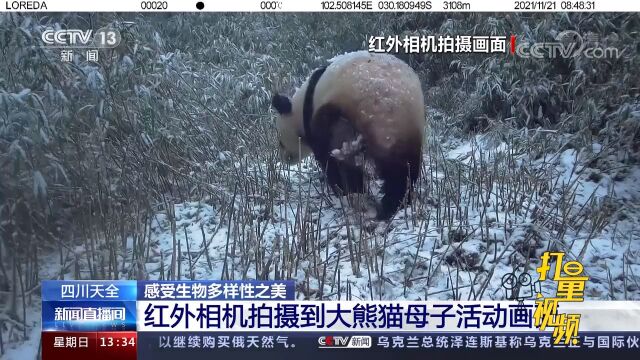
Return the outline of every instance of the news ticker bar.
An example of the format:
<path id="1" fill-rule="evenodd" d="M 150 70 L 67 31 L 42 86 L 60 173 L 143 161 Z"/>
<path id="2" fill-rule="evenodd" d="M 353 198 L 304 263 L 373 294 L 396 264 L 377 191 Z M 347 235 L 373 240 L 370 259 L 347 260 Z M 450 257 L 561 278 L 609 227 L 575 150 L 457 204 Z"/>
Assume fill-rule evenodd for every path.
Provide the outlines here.
<path id="1" fill-rule="evenodd" d="M 201 1 L 189 0 L 122 0 L 100 1 L 72 0 L 3 0 L 4 4 L 1 11 L 40 12 L 205 12 L 369 12 L 635 12 L 640 11 L 640 2 L 627 0 L 542 0 L 538 1 L 516 0 L 428 0 L 424 1 L 416 0 L 297 0 L 205 0 Z"/>
<path id="2" fill-rule="evenodd" d="M 97 360 L 108 359 L 131 360 L 173 360 L 187 357 L 191 360 L 202 360 L 235 358 L 284 359 L 342 359 L 365 358 L 369 360 L 385 360 L 397 358 L 410 359 L 440 358 L 447 359 L 493 358 L 491 354 L 516 356 L 523 353 L 529 358 L 543 358 L 553 355 L 565 355 L 561 358 L 583 358 L 575 355 L 588 353 L 586 359 L 590 359 L 596 353 L 621 359 L 636 359 L 640 348 L 640 333 L 624 332 L 584 332 L 578 335 L 578 343 L 567 345 L 555 344 L 549 334 L 534 332 L 521 334 L 501 333 L 479 333 L 467 334 L 445 333 L 433 334 L 429 333 L 411 334 L 390 332 L 382 334 L 359 332 L 337 334 L 328 332 L 285 334 L 277 332 L 265 333 L 201 333 L 197 332 L 179 333 L 172 332 L 156 333 L 42 333 L 42 360 Z M 70 339 L 83 340 L 83 347 L 64 347 L 60 344 Z M 335 351 L 342 349 L 349 351 Z"/>

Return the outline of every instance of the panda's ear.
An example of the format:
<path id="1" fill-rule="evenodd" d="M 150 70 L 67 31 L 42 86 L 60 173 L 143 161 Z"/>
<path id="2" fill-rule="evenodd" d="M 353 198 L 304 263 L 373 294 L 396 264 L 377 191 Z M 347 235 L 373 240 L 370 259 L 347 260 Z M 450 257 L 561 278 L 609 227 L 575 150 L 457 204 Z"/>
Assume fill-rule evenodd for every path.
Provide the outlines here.
<path id="1" fill-rule="evenodd" d="M 273 96 L 271 105 L 281 114 L 286 114 L 291 113 L 292 107 L 292 106 L 291 102 L 289 98 L 285 96 L 280 94 L 277 94 Z"/>

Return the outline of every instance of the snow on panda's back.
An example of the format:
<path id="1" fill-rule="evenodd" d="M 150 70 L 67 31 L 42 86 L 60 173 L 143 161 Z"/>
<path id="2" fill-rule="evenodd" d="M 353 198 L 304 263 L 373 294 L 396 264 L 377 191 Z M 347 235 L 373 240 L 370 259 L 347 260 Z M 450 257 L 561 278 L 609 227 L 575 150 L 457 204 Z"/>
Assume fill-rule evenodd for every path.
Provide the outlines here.
<path id="1" fill-rule="evenodd" d="M 338 56 L 332 59 L 330 64 L 316 86 L 314 101 L 314 108 L 319 108 L 323 105 L 330 102 L 339 106 L 345 114 L 367 138 L 385 149 L 392 150 L 399 143 L 409 141 L 420 141 L 424 135 L 425 119 L 423 94 L 418 76 L 406 63 L 394 56 L 386 54 L 374 54 L 363 50 Z"/>

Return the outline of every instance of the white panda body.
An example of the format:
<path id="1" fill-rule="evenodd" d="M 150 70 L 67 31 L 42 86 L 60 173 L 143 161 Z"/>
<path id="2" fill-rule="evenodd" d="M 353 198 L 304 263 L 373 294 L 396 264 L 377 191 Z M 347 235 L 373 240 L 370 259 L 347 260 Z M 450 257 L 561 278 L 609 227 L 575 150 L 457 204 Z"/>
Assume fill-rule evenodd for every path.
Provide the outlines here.
<path id="1" fill-rule="evenodd" d="M 337 184 L 342 193 L 359 192 L 363 190 L 356 184 L 363 178 L 359 170 L 354 168 L 353 164 L 342 163 L 331 158 L 331 153 L 359 136 L 363 139 L 366 156 L 374 161 L 380 177 L 385 181 L 384 190 L 387 204 L 383 196 L 383 218 L 398 208 L 398 197 L 404 197 L 408 177 L 412 184 L 418 176 L 425 128 L 425 114 L 423 94 L 420 81 L 415 72 L 403 61 L 391 55 L 359 51 L 338 56 L 324 69 L 316 70 L 295 93 L 290 101 L 289 111 L 279 111 L 278 125 L 281 147 L 291 160 L 303 158 L 312 151 L 316 158 L 325 169 L 329 181 Z M 299 139 L 303 140 L 303 147 L 299 146 Z M 274 96 L 274 107 L 279 108 Z"/>
<path id="2" fill-rule="evenodd" d="M 344 110 L 347 116 L 367 139 L 390 151 L 399 142 L 416 141 L 415 137 L 423 138 L 425 126 L 424 103 L 420 80 L 414 71 L 406 63 L 392 55 L 370 53 L 364 50 L 335 57 L 316 85 L 313 104 L 316 110 L 328 103 L 334 103 Z"/>

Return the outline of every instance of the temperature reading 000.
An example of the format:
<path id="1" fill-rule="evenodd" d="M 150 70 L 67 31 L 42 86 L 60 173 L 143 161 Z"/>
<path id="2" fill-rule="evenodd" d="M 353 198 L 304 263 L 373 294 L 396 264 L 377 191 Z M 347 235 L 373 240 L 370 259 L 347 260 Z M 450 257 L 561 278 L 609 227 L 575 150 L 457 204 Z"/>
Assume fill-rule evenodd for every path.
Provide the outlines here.
<path id="1" fill-rule="evenodd" d="M 282 1 L 261 1 L 260 4 L 260 9 L 263 10 L 281 10 L 282 8 Z"/>

